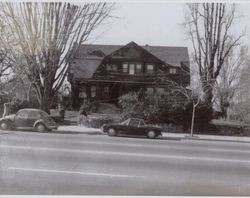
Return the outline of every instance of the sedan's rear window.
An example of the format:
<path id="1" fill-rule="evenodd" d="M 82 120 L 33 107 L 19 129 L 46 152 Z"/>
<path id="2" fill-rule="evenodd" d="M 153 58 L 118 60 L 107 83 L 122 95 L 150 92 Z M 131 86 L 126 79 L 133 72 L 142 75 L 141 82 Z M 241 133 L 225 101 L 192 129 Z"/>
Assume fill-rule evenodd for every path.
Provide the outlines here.
<path id="1" fill-rule="evenodd" d="M 49 116 L 46 112 L 42 111 L 38 112 L 40 113 L 42 117 L 49 117 Z"/>
<path id="2" fill-rule="evenodd" d="M 41 117 L 38 111 L 30 111 L 28 115 L 30 119 L 31 118 L 36 119 L 40 119 Z"/>
<path id="3" fill-rule="evenodd" d="M 21 110 L 19 111 L 18 111 L 16 115 L 21 118 L 28 118 L 28 112 L 25 110 Z"/>

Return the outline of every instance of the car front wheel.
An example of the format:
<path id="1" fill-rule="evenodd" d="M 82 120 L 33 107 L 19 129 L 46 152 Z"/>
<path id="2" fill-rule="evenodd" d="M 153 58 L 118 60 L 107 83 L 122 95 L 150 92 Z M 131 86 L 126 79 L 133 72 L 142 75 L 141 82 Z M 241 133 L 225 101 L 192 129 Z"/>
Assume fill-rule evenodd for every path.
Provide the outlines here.
<path id="1" fill-rule="evenodd" d="M 111 136 L 116 136 L 117 134 L 114 128 L 109 128 L 108 131 L 108 135 Z"/>
<path id="2" fill-rule="evenodd" d="M 147 137 L 151 139 L 157 138 L 156 137 L 157 135 L 155 131 L 150 130 L 149 132 L 148 130 Z"/>
<path id="3" fill-rule="evenodd" d="M 0 126 L 1 130 L 9 130 L 10 128 L 10 124 L 8 122 L 4 121 L 0 123 Z"/>
<path id="4" fill-rule="evenodd" d="M 46 130 L 46 126 L 45 128 L 44 124 L 38 123 L 40 124 L 37 124 L 35 128 L 36 128 L 36 131 L 41 132 L 45 132 Z"/>

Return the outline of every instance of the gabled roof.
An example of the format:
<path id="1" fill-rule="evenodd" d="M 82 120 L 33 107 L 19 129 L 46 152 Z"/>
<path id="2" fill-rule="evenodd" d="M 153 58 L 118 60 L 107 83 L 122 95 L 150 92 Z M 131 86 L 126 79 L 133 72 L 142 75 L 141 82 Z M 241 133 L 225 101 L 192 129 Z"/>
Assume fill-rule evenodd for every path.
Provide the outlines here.
<path id="1" fill-rule="evenodd" d="M 159 46 L 152 46 L 146 45 L 144 46 L 140 46 L 142 47 L 149 52 L 158 58 L 166 63 L 166 64 L 174 66 L 181 66 L 181 62 L 187 63 L 189 67 L 189 58 L 188 51 L 187 47 L 179 47 Z M 121 48 L 125 46 L 123 45 L 105 45 L 88 44 L 80 46 L 77 54 L 77 58 L 89 57 L 89 54 L 93 52 L 94 51 L 98 50 L 102 51 L 105 55 L 108 55 Z"/>
<path id="2" fill-rule="evenodd" d="M 83 59 L 82 59 L 80 64 L 78 64 L 71 68 L 71 72 L 75 73 L 74 74 L 74 78 L 91 78 L 94 73 L 97 69 L 101 63 L 102 62 L 102 58 L 92 57 L 87 57 Z"/>
<path id="3" fill-rule="evenodd" d="M 141 46 L 137 45 L 136 43 L 132 41 L 133 42 L 128 43 L 127 45 L 123 46 L 117 50 L 105 57 L 105 59 L 111 57 L 111 59 L 114 58 L 120 58 L 125 59 L 123 58 L 134 59 L 138 59 L 146 61 L 150 61 L 149 62 L 153 60 L 153 61 L 162 62 L 160 63 L 164 64 L 164 61 L 163 61 Z"/>
<path id="4" fill-rule="evenodd" d="M 74 73 L 74 78 L 91 78 L 101 63 L 103 58 L 126 46 L 133 45 L 138 45 L 134 42 L 131 42 L 126 45 L 105 45 L 87 44 L 80 46 L 74 58 L 80 60 L 77 65 L 76 63 L 70 70 Z M 166 65 L 170 65 L 180 67 L 184 62 L 189 68 L 189 60 L 188 51 L 187 47 L 177 47 L 155 46 L 151 46 L 148 45 L 144 46 L 140 46 L 150 53 L 155 57 L 166 63 Z"/>

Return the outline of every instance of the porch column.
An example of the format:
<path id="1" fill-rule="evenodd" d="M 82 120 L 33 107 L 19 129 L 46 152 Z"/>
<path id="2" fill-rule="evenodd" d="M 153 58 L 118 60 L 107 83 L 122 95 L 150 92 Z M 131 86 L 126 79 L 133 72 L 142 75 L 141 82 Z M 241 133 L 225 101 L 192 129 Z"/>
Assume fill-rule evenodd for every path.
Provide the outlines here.
<path id="1" fill-rule="evenodd" d="M 71 86 L 71 105 L 73 109 L 78 109 L 79 107 L 79 87 L 78 83 L 72 83 Z"/>

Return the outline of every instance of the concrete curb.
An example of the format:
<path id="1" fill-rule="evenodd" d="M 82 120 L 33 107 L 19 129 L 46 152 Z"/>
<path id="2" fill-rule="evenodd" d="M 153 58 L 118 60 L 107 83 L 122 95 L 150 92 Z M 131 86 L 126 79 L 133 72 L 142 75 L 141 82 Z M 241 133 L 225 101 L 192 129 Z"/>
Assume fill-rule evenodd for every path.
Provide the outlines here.
<path id="1" fill-rule="evenodd" d="M 205 135 L 195 134 L 192 136 L 189 135 L 191 134 L 183 133 L 175 133 L 163 132 L 163 136 L 161 137 L 168 138 L 172 138 L 184 140 L 190 140 L 209 141 L 216 141 L 235 142 L 241 142 L 250 143 L 250 137 L 241 137 L 229 136 L 209 135 Z M 75 126 L 77 125 L 72 126 L 68 126 L 64 125 L 66 126 L 59 126 L 57 131 L 60 132 L 71 133 L 75 133 L 79 134 L 83 133 L 88 134 L 104 134 L 100 129 L 96 128 L 91 128 L 83 126 Z"/>

